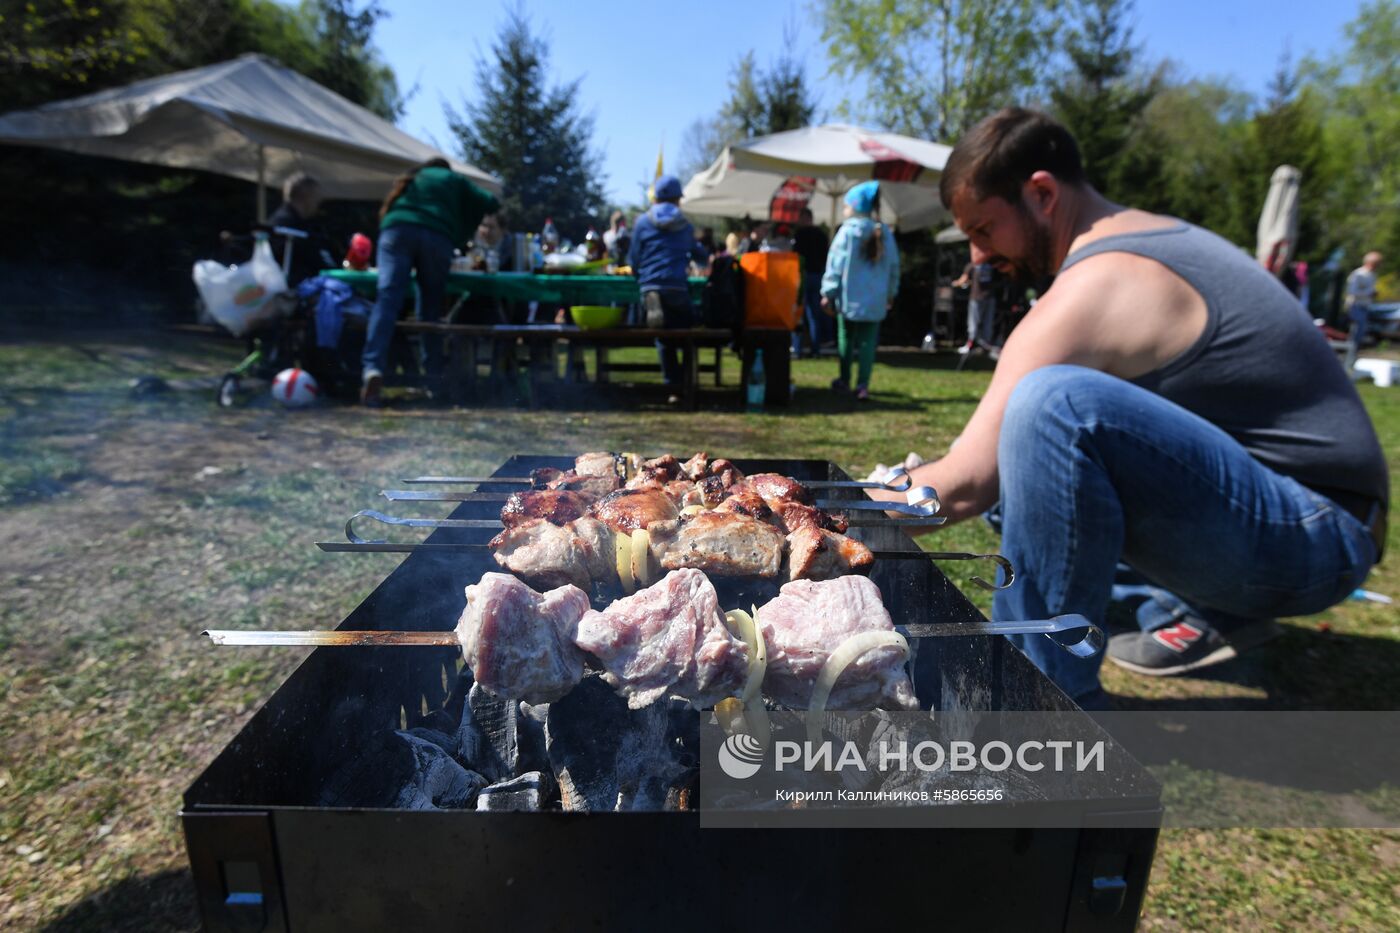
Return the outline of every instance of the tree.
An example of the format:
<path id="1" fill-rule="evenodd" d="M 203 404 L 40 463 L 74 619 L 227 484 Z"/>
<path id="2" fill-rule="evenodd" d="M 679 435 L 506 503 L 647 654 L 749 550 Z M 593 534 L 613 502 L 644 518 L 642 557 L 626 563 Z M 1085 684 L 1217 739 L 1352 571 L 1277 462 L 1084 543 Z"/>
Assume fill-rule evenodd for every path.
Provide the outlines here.
<path id="1" fill-rule="evenodd" d="M 1132 10 L 1132 0 L 1076 0 L 1074 7 L 1075 24 L 1066 37 L 1065 50 L 1072 68 L 1052 86 L 1050 96 L 1056 117 L 1077 137 L 1090 183 L 1113 199 L 1132 202 L 1142 189 L 1152 187 L 1151 179 L 1142 177 L 1142 165 L 1124 166 L 1122 157 L 1139 125 L 1143 113 L 1160 88 L 1161 73 L 1145 76 L 1134 74 L 1134 61 L 1139 51 L 1132 45 L 1132 31 L 1125 21 Z"/>
<path id="2" fill-rule="evenodd" d="M 1028 99 L 1039 86 L 1052 50 L 1059 19 L 1059 0 L 825 0 L 822 6 L 823 35 L 832 72 L 849 82 L 863 78 L 867 93 L 863 101 L 844 101 L 841 108 L 897 132 L 951 144 L 976 121 L 1005 105 Z"/>
<path id="3" fill-rule="evenodd" d="M 1216 231 L 1224 231 L 1233 224 L 1231 188 L 1235 179 L 1230 168 L 1231 154 L 1243 145 L 1250 97 L 1228 84 L 1207 80 L 1182 81 L 1168 68 L 1161 73 L 1159 91 L 1143 112 L 1130 141 L 1120 155 L 1117 169 L 1121 186 L 1134 192 L 1125 203 L 1147 210 L 1173 215 Z"/>
<path id="4" fill-rule="evenodd" d="M 689 126 L 682 141 L 682 178 L 706 168 L 730 144 L 757 137 L 807 126 L 812 122 L 817 105 L 807 85 L 805 70 L 794 48 L 796 44 L 796 28 L 790 24 L 784 28 L 784 51 L 765 72 L 756 66 L 752 49 L 741 56 L 732 69 L 729 82 L 730 94 L 715 117 L 698 119 Z"/>
<path id="5" fill-rule="evenodd" d="M 574 102 L 581 79 L 547 88 L 548 43 L 532 33 L 525 13 L 519 7 L 508 14 L 488 57 L 477 59 L 477 86 L 483 89 L 478 99 L 465 101 L 462 114 L 447 106 L 448 122 L 466 160 L 497 175 L 504 182 L 503 203 L 515 230 L 538 230 L 549 217 L 566 234 L 579 240 L 588 226 L 599 224 L 604 208 L 600 157 L 592 147 L 593 117 L 579 113 Z"/>
<path id="6" fill-rule="evenodd" d="M 1350 46 L 1329 60 L 1304 64 L 1305 80 L 1315 93 L 1321 116 L 1326 159 L 1323 169 L 1330 182 L 1324 195 L 1323 220 L 1334 241 L 1345 248 L 1349 263 L 1356 260 L 1367 250 L 1378 249 L 1390 257 L 1400 256 L 1400 5 L 1390 0 L 1377 0 L 1363 4 L 1357 17 L 1344 28 Z"/>
<path id="7" fill-rule="evenodd" d="M 371 44 L 374 25 L 385 15 L 377 3 L 358 4 L 344 0 L 305 0 L 297 6 L 262 0 L 27 0 L 0 5 L 0 108 L 27 108 L 175 71 L 207 65 L 250 52 L 266 54 L 333 88 L 354 102 L 393 119 L 401 107 L 396 81 Z M 119 295 L 132 296 L 131 302 L 185 309 L 191 304 L 190 264 L 215 253 L 221 229 L 245 230 L 251 218 L 251 193 L 247 183 L 210 174 L 20 147 L 0 147 L 0 189 L 7 191 L 7 222 L 0 236 L 0 277 L 15 282 L 62 282 L 71 307 L 92 307 L 106 319 L 118 312 Z M 329 206 L 328 230 L 374 230 L 372 213 L 363 205 L 340 203 Z M 36 307 L 50 299 L 35 291 Z"/>
<path id="8" fill-rule="evenodd" d="M 372 43 L 373 26 L 388 14 L 374 1 L 359 9 L 349 0 L 304 0 L 296 9 L 268 0 L 109 0 L 102 3 L 81 3 L 76 0 L 30 0 L 15 13 L 0 15 L 0 73 L 7 87 L 5 107 L 23 108 L 128 83 L 139 79 L 218 62 L 248 52 L 264 52 L 389 120 L 399 117 L 403 105 L 392 70 L 380 58 Z"/>

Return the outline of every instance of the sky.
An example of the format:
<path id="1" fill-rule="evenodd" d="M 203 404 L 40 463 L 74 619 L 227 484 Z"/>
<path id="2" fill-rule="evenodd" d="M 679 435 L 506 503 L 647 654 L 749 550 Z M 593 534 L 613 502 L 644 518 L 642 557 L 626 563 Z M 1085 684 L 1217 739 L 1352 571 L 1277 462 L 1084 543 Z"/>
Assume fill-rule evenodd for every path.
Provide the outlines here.
<path id="1" fill-rule="evenodd" d="M 772 62 L 781 50 L 785 24 L 797 27 L 796 50 L 818 99 L 818 118 L 829 117 L 849 91 L 839 79 L 828 75 L 818 16 L 811 3 L 782 0 L 712 0 L 701 5 L 609 0 L 592 4 L 566 0 L 520 0 L 536 32 L 548 39 L 551 84 L 580 78 L 579 105 L 595 117 L 594 144 L 603 153 L 606 192 L 613 203 L 635 203 L 654 170 L 659 147 L 664 147 L 667 170 L 678 167 L 685 130 L 695 119 L 714 115 L 727 97 L 729 69 L 750 48 L 761 68 Z M 1172 59 L 1187 77 L 1225 77 L 1245 92 L 1263 93 L 1286 47 L 1296 61 L 1307 55 L 1326 56 L 1345 47 L 1343 25 L 1358 14 L 1360 0 L 1138 0 L 1134 12 L 1134 36 L 1149 61 Z M 391 16 L 376 27 L 376 44 L 405 91 L 414 91 L 399 126 L 417 137 L 456 154 L 442 106 L 479 98 L 475 62 L 490 53 L 490 46 L 508 10 L 506 3 L 458 0 L 380 0 Z"/>

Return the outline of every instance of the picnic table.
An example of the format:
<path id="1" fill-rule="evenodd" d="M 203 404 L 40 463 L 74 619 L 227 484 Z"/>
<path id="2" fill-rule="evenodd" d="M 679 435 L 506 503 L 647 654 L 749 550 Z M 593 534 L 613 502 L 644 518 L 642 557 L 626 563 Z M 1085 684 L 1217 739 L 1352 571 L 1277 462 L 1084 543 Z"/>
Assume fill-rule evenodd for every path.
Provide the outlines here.
<path id="1" fill-rule="evenodd" d="M 622 305 L 640 302 L 639 286 L 636 277 L 623 275 L 560 275 L 509 272 L 450 272 L 447 281 L 447 294 L 460 300 L 466 297 L 481 297 L 523 302 L 535 301 L 563 305 Z M 326 269 L 320 274 L 345 282 L 361 294 L 373 300 L 377 290 L 378 272 L 373 270 Z M 707 279 L 701 277 L 689 278 L 692 301 L 698 301 Z"/>
<path id="2" fill-rule="evenodd" d="M 468 325 L 410 320 L 398 322 L 398 329 L 411 333 L 442 335 L 447 349 L 450 399 L 457 405 L 477 397 L 482 387 L 478 367 L 483 362 L 488 363 L 487 387 L 499 389 L 513 384 L 523 390 L 533 408 L 545 394 L 570 392 L 587 379 L 583 352 L 591 348 L 595 354 L 595 382 L 607 383 L 612 373 L 627 371 L 657 371 L 657 363 L 612 363 L 608 351 L 620 347 L 650 347 L 659 338 L 675 344 L 680 349 L 682 382 L 677 393 L 687 411 L 696 409 L 700 371 L 713 373 L 716 387 L 722 384 L 723 349 L 734 339 L 733 331 L 711 328 L 657 329 L 642 327 L 586 330 L 570 325 Z M 703 348 L 714 349 L 713 364 L 702 365 L 698 355 Z M 564 373 L 560 376 L 557 350 L 564 349 Z M 521 346 L 527 351 L 523 361 L 516 353 Z"/>
<path id="3" fill-rule="evenodd" d="M 619 347 L 650 347 L 659 338 L 675 344 L 681 353 L 682 383 L 677 393 L 688 410 L 696 408 L 699 372 L 713 373 L 717 387 L 722 381 L 722 349 L 734 339 L 732 331 L 699 327 L 670 330 L 637 327 L 587 331 L 572 325 L 544 324 L 518 325 L 452 324 L 453 313 L 468 296 L 557 305 L 623 305 L 641 302 L 637 278 L 623 275 L 561 275 L 503 272 L 451 272 L 448 277 L 446 292 L 457 300 L 443 321 L 400 320 L 397 329 L 409 333 L 442 335 L 448 354 L 450 398 L 458 404 L 477 397 L 482 388 L 477 367 L 484 361 L 489 365 L 486 387 L 499 390 L 509 385 L 521 389 L 533 407 L 543 395 L 584 381 L 584 350 L 594 350 L 596 381 L 605 384 L 613 372 L 657 370 L 657 364 L 612 363 L 608 350 Z M 377 270 L 326 269 L 321 274 L 344 282 L 372 301 L 377 292 Z M 689 278 L 692 301 L 698 302 L 707 278 Z M 699 363 L 699 351 L 705 347 L 716 351 L 712 364 Z M 567 359 L 564 377 L 559 378 L 556 351 L 562 348 Z M 525 347 L 526 360 L 517 359 L 516 348 Z"/>

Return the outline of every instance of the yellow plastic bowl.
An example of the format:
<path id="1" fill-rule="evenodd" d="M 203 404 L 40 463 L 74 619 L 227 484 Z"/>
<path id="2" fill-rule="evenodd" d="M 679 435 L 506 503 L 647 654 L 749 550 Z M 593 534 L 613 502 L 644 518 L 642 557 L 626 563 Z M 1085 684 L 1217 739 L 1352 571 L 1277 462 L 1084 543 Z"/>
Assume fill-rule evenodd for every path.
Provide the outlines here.
<path id="1" fill-rule="evenodd" d="M 602 329 L 615 328 L 622 323 L 624 312 L 623 308 L 604 306 L 572 306 L 571 311 L 571 316 L 575 325 L 582 329 Z"/>

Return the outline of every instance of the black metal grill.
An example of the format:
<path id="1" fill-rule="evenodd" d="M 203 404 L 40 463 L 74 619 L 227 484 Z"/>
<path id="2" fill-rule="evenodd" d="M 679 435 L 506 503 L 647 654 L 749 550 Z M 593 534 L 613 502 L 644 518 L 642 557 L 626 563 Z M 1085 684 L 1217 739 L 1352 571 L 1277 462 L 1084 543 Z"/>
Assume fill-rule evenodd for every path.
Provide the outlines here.
<path id="1" fill-rule="evenodd" d="M 760 924 L 821 929 L 890 921 L 910 908 L 926 910 L 931 925 L 1017 930 L 1127 930 L 1135 927 L 1157 836 L 1155 829 L 700 830 L 698 813 L 673 811 L 610 813 L 415 811 L 328 808 L 318 805 L 328 781 L 391 730 L 444 703 L 456 677 L 459 654 L 450 648 L 316 649 L 187 790 L 181 815 L 204 924 L 208 930 L 413 929 L 435 924 L 516 930 L 716 929 Z M 972 637 L 923 640 L 911 671 L 920 704 L 943 710 L 1067 710 L 1074 705 L 1002 638 Z M 444 630 L 455 625 L 464 588 L 497 567 L 486 552 L 413 553 L 341 624 L 340 629 Z M 975 622 L 981 615 L 932 563 L 886 559 L 872 572 L 895 622 Z M 748 460 L 735 463 L 747 473 L 773 471 L 803 479 L 849 479 L 832 463 L 808 460 Z M 1075 801 L 1079 809 L 1154 811 L 1159 802 L 1131 779 L 1099 799 Z M 723 607 L 763 603 L 777 591 L 771 584 L 716 579 Z M 915 544 L 897 528 L 869 527 L 853 531 L 873 548 L 914 550 Z M 536 467 L 571 467 L 568 457 L 516 456 L 494 475 L 521 475 Z M 432 542 L 485 542 L 490 530 L 439 529 Z M 465 501 L 452 518 L 493 518 L 499 506 Z"/>

